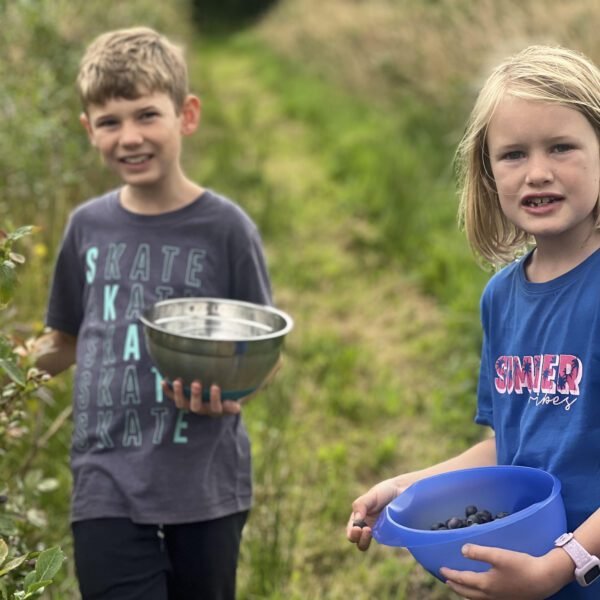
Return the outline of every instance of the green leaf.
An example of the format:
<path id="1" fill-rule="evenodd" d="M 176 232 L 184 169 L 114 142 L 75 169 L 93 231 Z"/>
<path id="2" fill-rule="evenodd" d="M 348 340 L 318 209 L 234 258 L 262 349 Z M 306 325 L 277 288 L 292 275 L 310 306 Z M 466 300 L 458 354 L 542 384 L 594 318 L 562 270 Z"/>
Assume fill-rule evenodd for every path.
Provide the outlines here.
<path id="1" fill-rule="evenodd" d="M 0 593 L 2 600 L 8 600 L 8 591 L 6 585 L 2 582 L 0 580 Z"/>
<path id="2" fill-rule="evenodd" d="M 4 371 L 12 380 L 20 386 L 24 387 L 26 384 L 26 380 L 24 374 L 18 366 L 8 359 L 0 358 L 0 371 Z"/>
<path id="3" fill-rule="evenodd" d="M 10 259 L 12 263 L 19 264 L 24 264 L 26 260 L 24 256 L 18 253 L 13 252 L 9 252 L 9 259 Z"/>
<path id="4" fill-rule="evenodd" d="M 52 580 L 46 580 L 42 581 L 38 581 L 32 584 L 25 588 L 27 592 L 24 598 L 28 598 L 32 596 L 37 592 L 42 589 L 52 584 Z"/>
<path id="5" fill-rule="evenodd" d="M 26 576 L 23 581 L 23 585 L 24 589 L 28 590 L 31 586 L 39 581 L 39 579 L 38 574 L 34 571 L 30 571 Z"/>
<path id="6" fill-rule="evenodd" d="M 37 573 L 39 581 L 46 580 L 51 580 L 59 570 L 65 558 L 65 555 L 59 547 L 52 547 L 41 552 L 37 559 L 35 572 Z"/>
<path id="7" fill-rule="evenodd" d="M 0 538 L 0 566 L 3 564 L 6 559 L 8 555 L 8 546 L 4 540 Z"/>
<path id="8" fill-rule="evenodd" d="M 47 492 L 56 490 L 60 486 L 59 481 L 55 478 L 47 478 L 38 483 L 37 489 L 42 492 Z"/>
<path id="9" fill-rule="evenodd" d="M 28 558 L 28 554 L 18 557 L 13 559 L 4 564 L 3 567 L 0 571 L 0 577 L 15 569 L 22 565 Z"/>
<path id="10" fill-rule="evenodd" d="M 0 534 L 7 535 L 14 535 L 17 533 L 17 529 L 13 519 L 8 516 L 0 514 Z"/>
<path id="11" fill-rule="evenodd" d="M 0 262 L 0 303 L 7 303 L 10 299 L 13 293 L 16 280 L 16 274 L 14 268 L 10 268 L 10 261 Z"/>
<path id="12" fill-rule="evenodd" d="M 25 236 L 32 234 L 34 227 L 32 226 L 22 226 L 13 232 L 8 234 L 8 240 L 14 241 L 19 239 Z"/>
<path id="13" fill-rule="evenodd" d="M 32 508 L 26 511 L 26 515 L 27 521 L 36 527 L 42 528 L 47 526 L 47 518 L 45 512 L 39 509 Z"/>

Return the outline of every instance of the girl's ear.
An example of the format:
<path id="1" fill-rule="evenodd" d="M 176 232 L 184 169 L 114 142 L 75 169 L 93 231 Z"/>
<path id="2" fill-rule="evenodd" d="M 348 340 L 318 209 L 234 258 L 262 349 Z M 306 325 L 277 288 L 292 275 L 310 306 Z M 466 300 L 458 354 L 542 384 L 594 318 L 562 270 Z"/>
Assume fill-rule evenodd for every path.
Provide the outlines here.
<path id="1" fill-rule="evenodd" d="M 89 139 L 92 146 L 96 146 L 96 144 L 93 135 L 93 131 L 87 114 L 84 111 L 79 118 L 80 122 L 83 126 L 87 133 Z"/>
<path id="2" fill-rule="evenodd" d="M 181 124 L 180 131 L 182 135 L 189 135 L 195 132 L 199 125 L 201 117 L 201 103 L 199 97 L 192 95 L 188 95 L 185 100 L 181 112 Z"/>

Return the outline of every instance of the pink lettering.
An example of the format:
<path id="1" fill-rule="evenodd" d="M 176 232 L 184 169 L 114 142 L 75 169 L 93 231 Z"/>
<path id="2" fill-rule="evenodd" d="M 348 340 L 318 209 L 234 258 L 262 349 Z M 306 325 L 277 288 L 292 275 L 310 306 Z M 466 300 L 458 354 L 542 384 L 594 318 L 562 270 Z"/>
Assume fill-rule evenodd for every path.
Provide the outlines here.
<path id="1" fill-rule="evenodd" d="M 557 367 L 559 359 L 558 355 L 544 355 L 542 365 L 541 390 L 544 393 L 556 393 L 556 385 Z"/>
<path id="2" fill-rule="evenodd" d="M 560 358 L 558 367 L 557 390 L 564 394 L 568 394 L 579 395 L 580 391 L 579 384 L 582 377 L 582 366 L 581 361 L 578 357 L 571 355 L 560 355 Z"/>

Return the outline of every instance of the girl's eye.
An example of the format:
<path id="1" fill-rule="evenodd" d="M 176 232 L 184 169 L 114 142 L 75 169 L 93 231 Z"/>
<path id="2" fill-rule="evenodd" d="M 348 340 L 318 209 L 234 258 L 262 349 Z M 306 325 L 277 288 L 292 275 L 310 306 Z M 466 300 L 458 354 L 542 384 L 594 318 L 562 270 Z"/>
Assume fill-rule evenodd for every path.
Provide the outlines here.
<path id="1" fill-rule="evenodd" d="M 512 150 L 514 151 L 505 152 L 507 153 L 503 154 L 501 158 L 504 160 L 517 160 L 524 157 L 524 152 L 520 150 Z"/>
<path id="2" fill-rule="evenodd" d="M 557 153 L 562 153 L 567 152 L 573 148 L 573 146 L 569 144 L 563 143 L 565 144 L 557 144 L 553 147 L 553 151 Z"/>

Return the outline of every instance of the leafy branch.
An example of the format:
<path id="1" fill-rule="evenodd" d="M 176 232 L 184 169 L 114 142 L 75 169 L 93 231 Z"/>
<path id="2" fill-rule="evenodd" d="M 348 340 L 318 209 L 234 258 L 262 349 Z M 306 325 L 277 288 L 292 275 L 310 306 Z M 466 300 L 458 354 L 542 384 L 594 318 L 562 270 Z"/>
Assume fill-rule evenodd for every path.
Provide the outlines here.
<path id="1" fill-rule="evenodd" d="M 26 538 L 26 526 L 45 523 L 45 518 L 36 509 L 27 507 L 25 496 L 22 491 L 28 488 L 28 476 L 10 477 L 10 484 L 15 492 L 0 495 L 0 600 L 22 600 L 38 596 L 51 583 L 60 569 L 65 557 L 61 549 L 57 546 L 39 551 L 29 550 Z M 35 368 L 28 353 L 18 352 L 18 342 L 3 329 L 4 319 L 0 324 L 0 437 L 3 441 L 0 451 L 0 455 L 6 456 L 20 448 L 14 444 L 24 436 L 26 429 L 23 423 L 26 415 L 23 409 L 24 402 L 38 392 L 48 378 L 47 374 Z M 26 226 L 9 233 L 0 229 L 0 311 L 6 311 L 13 297 L 18 280 L 18 268 L 27 261 L 22 254 L 15 252 L 13 246 L 20 239 L 33 233 L 34 227 Z M 38 491 L 44 489 L 44 481 L 36 481 L 34 486 Z M 39 474 L 35 473 L 29 479 L 34 480 Z"/>

